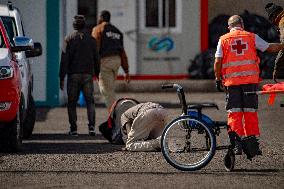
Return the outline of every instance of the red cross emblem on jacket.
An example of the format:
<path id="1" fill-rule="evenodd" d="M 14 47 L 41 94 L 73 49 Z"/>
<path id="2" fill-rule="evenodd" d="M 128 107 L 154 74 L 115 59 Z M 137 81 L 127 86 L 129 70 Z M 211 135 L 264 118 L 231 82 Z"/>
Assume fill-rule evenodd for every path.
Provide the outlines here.
<path id="1" fill-rule="evenodd" d="M 244 55 L 244 51 L 248 50 L 248 44 L 247 42 L 243 42 L 241 37 L 240 39 L 239 37 L 239 39 L 234 39 L 234 40 L 231 44 L 231 51 L 236 53 L 237 56 L 242 55 Z"/>

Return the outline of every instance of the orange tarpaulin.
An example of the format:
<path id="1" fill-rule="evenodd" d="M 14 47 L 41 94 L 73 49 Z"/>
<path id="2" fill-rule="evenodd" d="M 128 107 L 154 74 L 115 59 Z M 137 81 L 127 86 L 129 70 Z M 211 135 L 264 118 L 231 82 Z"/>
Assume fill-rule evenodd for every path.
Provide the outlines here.
<path id="1" fill-rule="evenodd" d="M 284 82 L 279 82 L 281 83 L 271 84 L 267 84 L 262 87 L 262 90 L 264 91 L 260 91 L 260 94 L 270 94 L 268 101 L 269 106 L 270 105 L 273 105 L 274 101 L 275 101 L 276 93 L 284 93 Z"/>

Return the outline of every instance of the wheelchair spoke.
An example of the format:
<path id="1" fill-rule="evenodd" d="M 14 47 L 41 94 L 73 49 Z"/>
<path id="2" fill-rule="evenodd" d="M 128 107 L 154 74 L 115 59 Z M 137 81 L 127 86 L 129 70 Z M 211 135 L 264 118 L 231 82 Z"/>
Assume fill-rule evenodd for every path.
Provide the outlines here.
<path id="1" fill-rule="evenodd" d="M 168 125 L 165 130 L 162 137 L 162 150 L 163 154 L 166 159 L 171 165 L 175 166 L 179 169 L 184 170 L 194 170 L 199 169 L 209 163 L 213 156 L 215 152 L 216 145 L 215 136 L 212 130 L 208 129 L 203 123 L 191 118 L 187 116 L 183 116 L 186 118 L 180 118 Z M 211 145 L 213 142 L 213 146 Z"/>

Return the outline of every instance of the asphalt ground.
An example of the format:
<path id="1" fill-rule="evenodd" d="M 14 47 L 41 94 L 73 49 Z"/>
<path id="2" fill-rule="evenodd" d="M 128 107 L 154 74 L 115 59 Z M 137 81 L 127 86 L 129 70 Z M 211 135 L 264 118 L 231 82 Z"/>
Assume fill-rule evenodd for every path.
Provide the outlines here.
<path id="1" fill-rule="evenodd" d="M 223 163 L 223 158 L 226 151 L 218 151 L 210 163 L 201 170 L 193 172 L 183 172 L 175 169 L 167 163 L 160 152 L 131 152 L 121 151 L 122 146 L 109 144 L 99 133 L 94 137 L 87 136 L 87 117 L 85 108 L 78 108 L 78 137 L 72 137 L 65 135 L 68 131 L 68 120 L 66 107 L 53 108 L 51 109 L 42 107 L 37 109 L 37 119 L 33 135 L 30 139 L 24 141 L 22 152 L 15 154 L 1 153 L 0 158 L 0 188 L 126 188 L 259 188 L 284 188 L 284 130 L 283 126 L 284 118 L 284 108 L 280 108 L 279 104 L 284 101 L 283 95 L 278 95 L 274 106 L 268 106 L 266 102 L 268 96 L 260 96 L 259 114 L 261 133 L 261 147 L 264 154 L 250 161 L 243 156 L 236 156 L 235 172 L 226 172 Z M 142 102 L 149 101 L 159 102 L 169 110 L 173 118 L 179 115 L 181 111 L 178 105 L 178 100 L 176 94 L 171 92 L 156 93 L 119 93 L 118 97 L 132 97 Z M 216 102 L 221 110 L 206 109 L 205 113 L 215 120 L 226 120 L 224 94 L 220 93 L 204 92 L 202 93 L 187 93 L 186 98 L 192 102 Z M 96 115 L 97 125 L 106 120 L 107 113 L 100 96 L 96 96 Z M 218 139 L 218 144 L 223 144 L 228 142 L 225 129 Z"/>

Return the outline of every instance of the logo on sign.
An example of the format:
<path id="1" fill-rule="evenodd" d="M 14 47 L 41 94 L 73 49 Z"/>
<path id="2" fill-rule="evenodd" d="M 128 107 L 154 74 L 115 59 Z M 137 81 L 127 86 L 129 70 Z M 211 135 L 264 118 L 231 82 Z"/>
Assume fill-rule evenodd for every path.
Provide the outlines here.
<path id="1" fill-rule="evenodd" d="M 169 37 L 163 37 L 159 39 L 158 37 L 152 37 L 148 43 L 148 48 L 156 52 L 164 51 L 168 52 L 172 50 L 174 47 L 174 41 Z"/>

